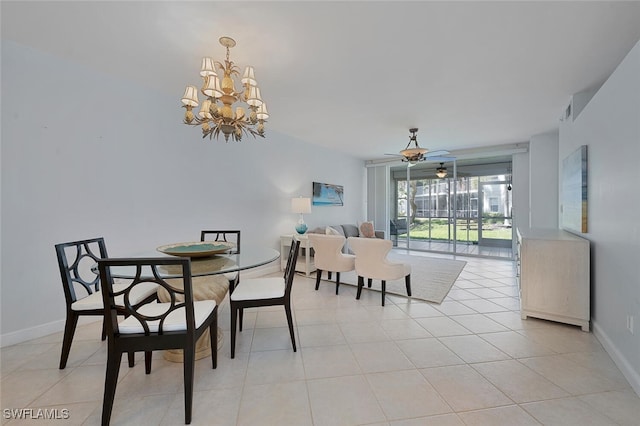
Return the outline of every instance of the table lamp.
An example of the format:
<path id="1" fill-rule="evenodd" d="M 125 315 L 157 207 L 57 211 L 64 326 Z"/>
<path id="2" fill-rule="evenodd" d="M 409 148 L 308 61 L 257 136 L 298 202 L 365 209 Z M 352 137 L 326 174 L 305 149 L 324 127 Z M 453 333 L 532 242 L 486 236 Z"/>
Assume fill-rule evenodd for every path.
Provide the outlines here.
<path id="1" fill-rule="evenodd" d="M 293 213 L 300 213 L 300 218 L 295 228 L 298 234 L 303 234 L 308 230 L 307 226 L 304 222 L 303 218 L 303 214 L 307 214 L 311 213 L 311 202 L 310 198 L 302 197 L 292 198 L 291 203 L 291 209 Z"/>

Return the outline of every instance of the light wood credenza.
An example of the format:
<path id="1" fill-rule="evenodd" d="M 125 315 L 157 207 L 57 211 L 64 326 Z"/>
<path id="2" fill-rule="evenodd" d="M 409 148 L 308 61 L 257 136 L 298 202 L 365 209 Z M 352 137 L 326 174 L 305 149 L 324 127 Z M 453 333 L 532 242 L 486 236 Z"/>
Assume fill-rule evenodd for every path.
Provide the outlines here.
<path id="1" fill-rule="evenodd" d="M 590 244 L 588 240 L 565 231 L 554 229 L 519 229 L 517 230 L 518 242 L 518 251 L 517 258 L 520 292 L 521 318 L 533 317 L 581 326 L 583 331 L 590 331 Z"/>

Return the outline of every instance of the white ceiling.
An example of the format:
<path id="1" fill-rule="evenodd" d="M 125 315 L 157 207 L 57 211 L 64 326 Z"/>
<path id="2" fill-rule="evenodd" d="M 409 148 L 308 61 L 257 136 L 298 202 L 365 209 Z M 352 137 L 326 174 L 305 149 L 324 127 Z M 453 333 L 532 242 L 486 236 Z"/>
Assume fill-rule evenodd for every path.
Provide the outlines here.
<path id="1" fill-rule="evenodd" d="M 199 2 L 169 1 L 107 2 L 1 1 L 2 37 L 171 94 L 176 100 L 176 121 L 183 120 L 179 100 L 186 84 L 200 85 L 199 68 L 202 55 L 223 59 L 224 49 L 217 41 L 222 34 L 235 38 L 238 44 L 231 52 L 231 59 L 241 67 L 252 64 L 271 114 L 267 129 L 282 133 L 366 159 L 383 158 L 385 153 L 396 153 L 408 143 L 409 127 L 419 127 L 418 140 L 422 147 L 450 150 L 527 141 L 531 135 L 554 129 L 572 94 L 602 83 L 640 38 L 640 2 L 418 2 L 370 2 L 354 1 L 332 2 Z"/>

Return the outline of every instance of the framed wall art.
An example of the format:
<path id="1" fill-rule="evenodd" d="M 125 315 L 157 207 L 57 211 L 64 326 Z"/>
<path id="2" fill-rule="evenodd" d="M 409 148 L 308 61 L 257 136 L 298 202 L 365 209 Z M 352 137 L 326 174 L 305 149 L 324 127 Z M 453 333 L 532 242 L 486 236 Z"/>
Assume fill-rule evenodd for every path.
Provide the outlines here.
<path id="1" fill-rule="evenodd" d="M 587 233 L 587 198 L 588 194 L 587 187 L 588 166 L 587 155 L 587 146 L 583 145 L 564 159 L 562 163 L 562 202 L 561 209 L 562 227 L 566 230 L 583 233 Z"/>
<path id="2" fill-rule="evenodd" d="M 313 192 L 312 203 L 313 205 L 338 206 L 344 206 L 343 198 L 344 194 L 343 186 L 339 185 L 315 182 L 313 182 Z"/>

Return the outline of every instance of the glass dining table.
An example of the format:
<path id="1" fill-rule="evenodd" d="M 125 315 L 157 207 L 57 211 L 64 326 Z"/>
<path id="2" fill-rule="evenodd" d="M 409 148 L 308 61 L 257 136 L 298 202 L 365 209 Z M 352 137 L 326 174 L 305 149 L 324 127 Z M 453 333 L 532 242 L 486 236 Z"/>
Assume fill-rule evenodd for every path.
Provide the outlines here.
<path id="1" fill-rule="evenodd" d="M 270 263 L 280 258 L 280 253 L 276 249 L 265 247 L 254 247 L 247 245 L 243 245 L 241 252 L 235 254 L 221 253 L 203 257 L 195 257 L 191 258 L 192 287 L 194 300 L 215 300 L 219 307 L 228 292 L 229 282 L 223 275 L 259 267 Z M 210 356 L 211 352 L 209 333 L 204 333 L 196 344 L 196 359 L 201 359 Z M 137 268 L 129 266 L 113 266 L 110 270 L 113 278 L 126 279 L 135 278 Z M 163 278 L 172 279 L 182 278 L 181 267 L 169 266 L 158 266 L 158 272 Z M 164 351 L 164 358 L 169 361 L 178 362 L 183 362 L 182 350 L 177 349 Z M 135 257 L 160 257 L 169 255 L 156 251 L 135 254 Z M 159 302 L 165 302 L 169 294 L 160 289 L 158 293 Z M 223 331 L 218 326 L 218 349 L 222 347 L 223 337 Z M 94 267 L 97 273 L 97 264 Z M 146 272 L 142 271 L 144 277 Z"/>
<path id="2" fill-rule="evenodd" d="M 191 271 L 192 277 L 199 277 L 226 274 L 259 267 L 275 261 L 280 257 L 280 253 L 276 249 L 265 247 L 259 247 L 243 246 L 242 251 L 236 254 L 231 254 L 223 253 L 205 257 L 195 257 L 191 259 Z M 117 267 L 111 267 L 111 273 L 114 278 L 134 278 L 136 273 L 136 268 L 127 266 Z M 158 270 L 160 274 L 163 278 L 181 278 L 180 267 L 165 267 Z M 157 251 L 136 254 L 135 257 L 158 257 L 167 255 Z"/>

